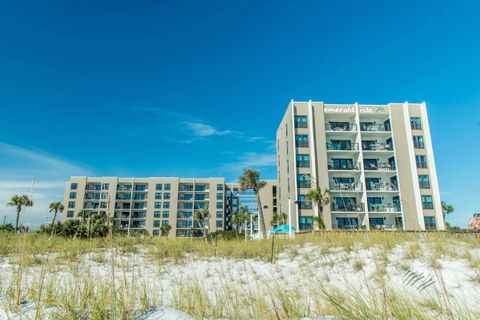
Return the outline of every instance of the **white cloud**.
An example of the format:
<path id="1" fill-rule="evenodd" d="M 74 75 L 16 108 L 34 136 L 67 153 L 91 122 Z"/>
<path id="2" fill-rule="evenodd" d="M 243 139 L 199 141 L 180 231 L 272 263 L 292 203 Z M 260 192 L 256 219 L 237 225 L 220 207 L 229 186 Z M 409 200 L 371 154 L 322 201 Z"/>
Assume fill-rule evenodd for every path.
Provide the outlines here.
<path id="1" fill-rule="evenodd" d="M 7 203 L 11 197 L 16 194 L 27 194 L 33 197 L 34 206 L 22 212 L 21 222 L 37 228 L 40 224 L 48 222 L 51 216 L 48 210 L 49 203 L 55 201 L 63 201 L 64 187 L 67 180 L 73 175 L 86 175 L 90 174 L 89 170 L 80 165 L 74 164 L 46 152 L 28 149 L 17 146 L 0 141 L 0 157 L 2 164 L 0 171 L 0 223 L 3 223 L 3 217 L 6 216 L 8 222 L 14 223 L 15 213 L 15 208 L 7 207 Z M 32 189 L 32 180 L 35 182 Z"/>
<path id="2" fill-rule="evenodd" d="M 201 138 L 203 137 L 216 136 L 220 136 L 232 134 L 237 133 L 236 131 L 228 130 L 220 130 L 216 128 L 211 125 L 199 122 L 195 122 L 187 121 L 181 123 L 191 130 L 194 135 Z"/>
<path id="3" fill-rule="evenodd" d="M 276 155 L 273 153 L 265 153 L 247 152 L 239 157 L 238 161 L 227 163 L 222 166 L 222 170 L 227 171 L 238 171 L 239 173 L 243 170 L 247 168 L 251 168 L 258 169 L 267 168 L 276 166 Z"/>

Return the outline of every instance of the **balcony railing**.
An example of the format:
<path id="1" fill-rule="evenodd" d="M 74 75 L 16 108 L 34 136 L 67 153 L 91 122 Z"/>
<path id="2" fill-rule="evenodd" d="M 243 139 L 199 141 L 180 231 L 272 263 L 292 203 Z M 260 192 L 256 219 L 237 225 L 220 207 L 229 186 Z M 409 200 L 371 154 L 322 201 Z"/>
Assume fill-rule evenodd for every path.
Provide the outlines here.
<path id="1" fill-rule="evenodd" d="M 356 131 L 357 129 L 357 127 L 355 123 L 327 123 L 325 129 L 326 127 L 326 131 L 332 131 L 347 132 Z"/>
<path id="2" fill-rule="evenodd" d="M 366 163 L 365 166 L 365 170 L 377 170 L 392 171 L 396 170 L 395 166 L 389 163 L 385 162 L 380 162 L 376 163 Z"/>
<path id="3" fill-rule="evenodd" d="M 364 211 L 364 207 L 363 204 L 340 204 L 332 203 L 331 206 L 331 211 L 342 212 L 362 212 Z"/>
<path id="4" fill-rule="evenodd" d="M 394 185 L 392 183 L 386 182 L 381 182 L 377 183 L 367 184 L 367 190 L 370 191 L 398 191 L 398 188 Z"/>
<path id="5" fill-rule="evenodd" d="M 362 184 L 353 182 L 351 183 L 337 183 L 331 182 L 329 186 L 330 190 L 333 191 L 361 191 L 362 189 Z"/>
<path id="6" fill-rule="evenodd" d="M 331 170 L 360 170 L 360 166 L 359 164 L 351 165 L 342 165 L 334 164 L 333 162 L 329 162 L 331 163 L 328 163 L 328 169 Z"/>
<path id="7" fill-rule="evenodd" d="M 368 207 L 369 211 L 372 212 L 400 212 L 401 210 L 400 205 L 391 203 L 392 204 L 369 204 Z"/>
<path id="8" fill-rule="evenodd" d="M 390 128 L 386 126 L 383 124 L 374 124 L 360 123 L 360 127 L 361 131 L 379 132 L 383 132 L 390 131 Z"/>
<path id="9" fill-rule="evenodd" d="M 372 144 L 362 143 L 362 149 L 365 151 L 393 151 L 393 147 L 391 144 L 387 143 L 374 143 Z"/>
<path id="10" fill-rule="evenodd" d="M 327 150 L 342 150 L 349 151 L 358 150 L 359 145 L 356 143 L 347 143 L 349 144 L 341 143 L 327 143 Z"/>

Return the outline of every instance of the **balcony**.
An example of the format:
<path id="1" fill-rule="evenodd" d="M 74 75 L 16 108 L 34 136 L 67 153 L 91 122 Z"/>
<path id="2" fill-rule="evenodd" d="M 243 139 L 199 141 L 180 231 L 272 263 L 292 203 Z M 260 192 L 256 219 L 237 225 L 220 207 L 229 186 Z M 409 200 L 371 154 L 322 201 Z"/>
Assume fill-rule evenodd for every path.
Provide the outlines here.
<path id="1" fill-rule="evenodd" d="M 386 182 L 377 182 L 379 183 L 375 183 L 367 184 L 367 191 L 398 191 L 398 188 L 394 185 L 392 183 Z"/>
<path id="2" fill-rule="evenodd" d="M 358 150 L 359 145 L 356 143 L 328 143 L 326 144 L 328 152 L 329 151 L 351 151 Z"/>
<path id="3" fill-rule="evenodd" d="M 364 211 L 364 207 L 363 204 L 340 204 L 332 203 L 331 206 L 331 211 L 336 212 L 362 212 Z"/>
<path id="4" fill-rule="evenodd" d="M 351 164 L 336 164 L 332 162 L 329 162 L 328 165 L 328 170 L 361 170 L 360 167 L 360 165 L 356 164 L 355 165 Z"/>
<path id="5" fill-rule="evenodd" d="M 376 163 L 368 162 L 370 163 L 365 163 L 365 170 L 370 170 L 389 171 L 394 171 L 396 170 L 395 166 L 387 162 L 380 162 Z"/>
<path id="6" fill-rule="evenodd" d="M 363 132 L 389 132 L 391 131 L 389 127 L 384 124 L 380 124 L 364 123 L 360 123 L 360 130 Z"/>
<path id="7" fill-rule="evenodd" d="M 337 183 L 331 182 L 329 186 L 331 192 L 332 191 L 362 191 L 362 184 L 360 183 L 350 182 L 352 183 Z"/>
<path id="8" fill-rule="evenodd" d="M 393 147 L 391 144 L 387 143 L 362 143 L 362 149 L 365 151 L 393 151 Z"/>
<path id="9" fill-rule="evenodd" d="M 355 123 L 343 122 L 339 123 L 330 123 L 326 124 L 326 128 L 325 126 L 326 131 L 344 132 L 348 132 L 357 131 L 357 127 Z"/>
<path id="10" fill-rule="evenodd" d="M 400 204 L 391 203 L 389 204 L 369 204 L 368 207 L 369 212 L 400 212 L 401 210 Z"/>

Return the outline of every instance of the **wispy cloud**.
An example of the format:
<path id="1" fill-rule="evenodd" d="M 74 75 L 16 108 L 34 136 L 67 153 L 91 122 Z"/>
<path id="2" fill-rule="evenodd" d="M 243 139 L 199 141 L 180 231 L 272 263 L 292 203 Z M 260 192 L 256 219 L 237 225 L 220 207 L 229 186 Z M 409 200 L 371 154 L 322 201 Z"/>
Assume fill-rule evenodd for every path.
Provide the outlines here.
<path id="1" fill-rule="evenodd" d="M 273 153 L 265 153 L 249 152 L 241 154 L 238 160 L 228 163 L 226 163 L 220 168 L 224 171 L 232 171 L 240 173 L 244 169 L 246 168 L 263 169 L 277 166 L 276 165 L 276 155 Z"/>
<path id="2" fill-rule="evenodd" d="M 5 206 L 13 194 L 27 194 L 32 196 L 34 203 L 33 208 L 27 208 L 21 218 L 21 222 L 36 228 L 39 224 L 47 222 L 50 218 L 48 211 L 48 206 L 51 201 L 63 201 L 63 195 L 65 183 L 71 175 L 87 175 L 92 174 L 86 166 L 75 164 L 60 158 L 47 152 L 24 148 L 0 141 L 0 159 L 2 159 L 2 165 L 0 169 L 0 212 L 7 217 L 8 221 L 13 222 L 15 214 L 15 208 Z M 34 183 L 32 187 L 32 180 Z"/>
<path id="3" fill-rule="evenodd" d="M 220 130 L 211 125 L 199 122 L 185 121 L 186 122 L 181 122 L 189 129 L 190 129 L 193 134 L 198 137 L 221 136 L 239 133 L 239 132 L 231 130 Z"/>
<path id="4" fill-rule="evenodd" d="M 148 121 L 145 121 L 140 124 L 130 124 L 128 130 L 122 130 L 122 133 L 133 136 L 151 137 L 177 143 L 190 143 L 216 137 L 228 136 L 251 143 L 259 143 L 272 145 L 273 141 L 266 138 L 230 128 L 222 128 L 201 118 L 163 108 L 141 107 L 129 107 L 123 109 L 140 114 L 148 115 Z"/>

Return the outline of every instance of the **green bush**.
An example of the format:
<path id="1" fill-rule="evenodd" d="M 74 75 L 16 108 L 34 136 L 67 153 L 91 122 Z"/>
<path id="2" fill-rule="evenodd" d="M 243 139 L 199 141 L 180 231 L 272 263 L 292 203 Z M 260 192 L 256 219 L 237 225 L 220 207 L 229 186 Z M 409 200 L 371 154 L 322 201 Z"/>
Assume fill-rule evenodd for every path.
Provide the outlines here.
<path id="1" fill-rule="evenodd" d="M 0 232 L 14 232 L 15 230 L 14 226 L 10 223 L 8 224 L 6 224 L 0 225 Z"/>

